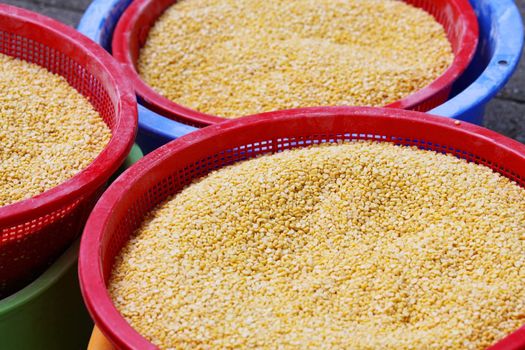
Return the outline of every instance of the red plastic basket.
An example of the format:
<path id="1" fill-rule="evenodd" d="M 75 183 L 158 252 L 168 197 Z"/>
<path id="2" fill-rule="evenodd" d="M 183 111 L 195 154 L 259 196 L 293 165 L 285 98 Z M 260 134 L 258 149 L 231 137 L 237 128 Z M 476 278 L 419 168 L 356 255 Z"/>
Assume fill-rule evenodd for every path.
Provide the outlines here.
<path id="1" fill-rule="evenodd" d="M 292 148 L 325 142 L 336 142 L 342 140 L 371 140 L 407 145 L 413 145 L 426 149 L 449 153 L 473 162 L 486 165 L 523 186 L 525 182 L 525 146 L 489 130 L 467 123 L 456 124 L 449 119 L 407 110 L 358 107 L 335 107 L 331 108 L 312 108 L 268 113 L 239 119 L 214 125 L 184 136 L 158 149 L 140 161 L 121 176 L 106 192 L 96 206 L 87 223 L 81 245 L 79 261 L 79 275 L 85 302 L 97 325 L 109 340 L 119 349 L 155 349 L 155 347 L 133 329 L 119 313 L 113 304 L 106 288 L 114 259 L 131 234 L 139 225 L 147 212 L 170 196 L 175 194 L 196 179 L 214 170 L 239 161 Z M 525 349 L 525 328 L 521 328 L 491 349 Z"/>
<path id="2" fill-rule="evenodd" d="M 121 18 L 115 30 L 113 38 L 113 53 L 115 58 L 122 63 L 127 74 L 131 79 L 138 95 L 145 106 L 162 115 L 177 121 L 198 127 L 209 125 L 224 121 L 225 118 L 202 113 L 180 105 L 160 95 L 142 80 L 136 69 L 136 63 L 138 59 L 140 50 L 146 42 L 150 29 L 161 14 L 169 7 L 174 4 L 177 0 L 136 0 L 130 5 Z M 467 0 L 404 0 L 405 2 L 425 10 L 434 16 L 438 22 L 442 24 L 452 45 L 455 56 L 453 63 L 442 75 L 426 87 L 400 100 L 390 104 L 386 107 L 423 111 L 427 111 L 445 102 L 448 98 L 453 84 L 468 66 L 474 56 L 478 40 L 478 23 L 475 13 Z"/>
<path id="3" fill-rule="evenodd" d="M 71 85 L 88 98 L 112 131 L 113 135 L 109 143 L 97 158 L 84 170 L 68 181 L 38 196 L 0 208 L 0 298 L 21 287 L 37 275 L 74 240 L 80 232 L 95 201 L 109 178 L 123 162 L 132 146 L 137 126 L 137 115 L 135 95 L 123 77 L 121 68 L 110 55 L 93 42 L 66 25 L 29 11 L 6 5 L 0 4 L 0 52 L 41 66 L 64 77 Z"/>

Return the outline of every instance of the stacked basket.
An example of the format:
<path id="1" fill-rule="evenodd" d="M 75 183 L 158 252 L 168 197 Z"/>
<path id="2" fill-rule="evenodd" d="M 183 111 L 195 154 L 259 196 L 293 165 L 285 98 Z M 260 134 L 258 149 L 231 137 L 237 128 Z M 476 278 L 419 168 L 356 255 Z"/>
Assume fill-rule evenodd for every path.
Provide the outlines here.
<path id="1" fill-rule="evenodd" d="M 75 247 L 69 248 L 77 239 L 94 204 L 104 189 L 108 181 L 125 160 L 132 146 L 136 131 L 136 104 L 134 94 L 125 82 L 118 64 L 99 46 L 71 28 L 48 18 L 22 9 L 0 4 L 0 53 L 39 65 L 65 78 L 67 82 L 90 101 L 112 132 L 112 137 L 108 145 L 88 167 L 69 180 L 37 196 L 0 208 L 0 300 L 0 331 L 3 346 L 7 348 L 25 348 L 38 346 L 62 348 L 73 345 L 85 336 L 86 317 L 79 302 L 78 287 L 75 276 L 71 270 L 75 266 L 76 254 Z M 56 332 L 61 326 L 71 336 L 58 336 Z M 30 324 L 32 328 L 31 337 L 26 333 Z M 40 276 L 51 264 L 49 270 Z M 62 258 L 54 263 L 63 254 Z"/>
<path id="2" fill-rule="evenodd" d="M 523 29 L 518 9 L 512 0 L 507 0 L 495 2 L 488 0 L 471 0 L 470 2 L 477 15 L 479 26 L 479 43 L 475 57 L 467 70 L 454 85 L 450 95 L 451 99 L 433 109 L 430 113 L 481 124 L 483 120 L 485 106 L 506 83 L 516 68 L 521 55 L 523 44 Z M 143 150 L 147 153 L 170 141 L 195 130 L 192 126 L 172 120 L 169 116 L 155 109 L 147 108 L 147 104 L 139 105 L 139 130 L 137 141 Z M 86 12 L 79 26 L 79 30 L 110 51 L 115 28 L 124 11 L 130 6 L 131 0 L 113 0 L 109 1 L 95 0 Z M 505 33 L 516 33 L 509 36 Z M 128 65 L 131 60 L 126 59 Z M 132 66 L 128 69 L 134 70 Z"/>
<path id="3" fill-rule="evenodd" d="M 89 167 L 70 180 L 38 196 L 0 208 L 0 230 L 2 239 L 0 243 L 0 295 L 5 295 L 23 285 L 65 249 L 77 237 L 88 214 L 97 197 L 110 177 L 124 161 L 133 144 L 136 124 L 136 114 L 135 100 L 132 92 L 127 86 L 116 63 L 98 46 L 73 30 L 57 22 L 31 12 L 0 4 L 0 52 L 41 66 L 66 78 L 68 83 L 88 98 L 110 128 L 113 135 L 108 145 Z"/>

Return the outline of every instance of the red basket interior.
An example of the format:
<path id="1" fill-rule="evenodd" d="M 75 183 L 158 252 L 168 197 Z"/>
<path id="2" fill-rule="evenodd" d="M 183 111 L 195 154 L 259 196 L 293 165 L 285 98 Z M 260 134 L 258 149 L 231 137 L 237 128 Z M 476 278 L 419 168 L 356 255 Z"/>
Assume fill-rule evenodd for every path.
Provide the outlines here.
<path id="1" fill-rule="evenodd" d="M 70 180 L 38 196 L 0 208 L 0 298 L 18 289 L 34 277 L 72 242 L 79 233 L 92 206 L 103 185 L 124 160 L 132 145 L 136 130 L 136 106 L 134 93 L 121 78 L 122 74 L 118 65 L 105 51 L 73 29 L 43 16 L 11 6 L 0 4 L 0 53 L 15 57 L 41 66 L 64 77 L 69 83 L 90 101 L 112 131 L 113 135 L 108 145 L 90 166 Z"/>
<path id="2" fill-rule="evenodd" d="M 154 349 L 155 347 L 133 330 L 113 305 L 106 288 L 114 259 L 131 234 L 139 225 L 147 212 L 170 196 L 177 193 L 195 179 L 224 166 L 263 154 L 269 154 L 317 143 L 356 140 L 373 140 L 404 145 L 414 145 L 424 149 L 451 154 L 469 161 L 485 165 L 524 186 L 525 182 L 525 146 L 489 130 L 466 123 L 456 124 L 451 120 L 418 112 L 395 109 L 356 107 L 335 107 L 331 108 L 312 108 L 268 113 L 214 125 L 182 137 L 153 152 L 122 175 L 104 194 L 91 215 L 85 230 L 81 246 L 79 261 L 79 273 L 84 299 L 99 328 L 118 349 Z M 493 349 L 517 349 L 525 347 L 525 329 L 521 329 L 498 344 Z"/>
<path id="3" fill-rule="evenodd" d="M 177 0 L 135 0 L 124 13 L 115 30 L 113 40 L 113 54 L 122 64 L 133 82 L 135 89 L 143 104 L 157 113 L 170 118 L 193 126 L 200 127 L 224 121 L 224 118 L 202 113 L 180 105 L 158 94 L 142 80 L 137 72 L 135 65 L 138 59 L 140 50 L 146 42 L 150 29 L 161 14 L 169 7 L 174 4 Z M 442 24 L 445 29 L 455 55 L 455 59 L 447 71 L 426 87 L 400 100 L 388 105 L 387 107 L 427 111 L 443 103 L 447 100 L 454 82 L 465 70 L 474 56 L 478 40 L 478 23 L 474 11 L 467 0 L 405 0 L 405 2 L 425 10 L 434 16 L 438 22 Z"/>

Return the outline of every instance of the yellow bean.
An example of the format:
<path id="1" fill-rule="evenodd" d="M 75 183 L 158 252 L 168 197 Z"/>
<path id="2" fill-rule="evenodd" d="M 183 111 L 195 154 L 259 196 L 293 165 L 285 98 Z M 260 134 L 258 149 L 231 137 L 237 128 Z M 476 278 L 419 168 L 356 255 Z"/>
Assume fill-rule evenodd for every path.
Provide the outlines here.
<path id="1" fill-rule="evenodd" d="M 453 156 L 385 143 L 352 142 L 297 149 L 246 161 L 213 172 L 189 186 L 151 212 L 116 259 L 109 287 L 115 305 L 134 328 L 162 349 L 217 349 L 222 348 L 305 349 L 484 349 L 522 325 L 525 305 L 525 242 L 522 235 L 525 218 L 525 190 L 515 183 L 484 166 L 466 162 Z"/>

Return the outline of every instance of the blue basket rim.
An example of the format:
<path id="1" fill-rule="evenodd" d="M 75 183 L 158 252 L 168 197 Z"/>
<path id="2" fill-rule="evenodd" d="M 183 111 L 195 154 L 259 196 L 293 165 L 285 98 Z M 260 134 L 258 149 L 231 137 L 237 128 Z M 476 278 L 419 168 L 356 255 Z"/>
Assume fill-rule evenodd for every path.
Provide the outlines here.
<path id="1" fill-rule="evenodd" d="M 496 46 L 492 57 L 488 65 L 478 78 L 464 90 L 456 96 L 445 103 L 433 109 L 429 113 L 452 118 L 459 116 L 465 113 L 470 109 L 471 105 L 464 104 L 466 100 L 480 104 L 484 104 L 494 97 L 497 93 L 508 81 L 517 67 L 519 63 L 524 44 L 524 31 L 522 19 L 518 8 L 513 0 L 500 0 L 498 1 L 487 1 L 486 6 L 488 6 L 492 15 L 497 17 L 499 26 L 491 31 L 491 36 L 494 32 L 500 39 L 496 41 Z"/>

